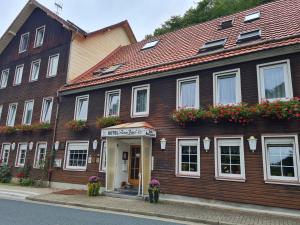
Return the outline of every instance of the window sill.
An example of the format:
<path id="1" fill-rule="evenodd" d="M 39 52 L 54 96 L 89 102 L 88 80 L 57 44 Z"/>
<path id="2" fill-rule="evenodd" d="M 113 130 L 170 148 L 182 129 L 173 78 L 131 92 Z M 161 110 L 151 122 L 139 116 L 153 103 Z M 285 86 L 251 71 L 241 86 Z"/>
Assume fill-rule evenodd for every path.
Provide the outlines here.
<path id="1" fill-rule="evenodd" d="M 23 168 L 25 166 L 23 165 L 15 165 L 15 168 Z"/>
<path id="2" fill-rule="evenodd" d="M 131 115 L 131 118 L 138 118 L 145 117 L 149 117 L 149 114 L 142 114 L 140 115 Z"/>
<path id="3" fill-rule="evenodd" d="M 200 175 L 188 175 L 176 174 L 176 177 L 180 178 L 184 178 L 199 179 L 200 177 Z"/>
<path id="4" fill-rule="evenodd" d="M 47 75 L 46 78 L 53 78 L 57 76 L 57 74 L 52 76 Z"/>
<path id="5" fill-rule="evenodd" d="M 29 83 L 33 83 L 38 81 L 38 79 L 34 80 L 29 80 Z"/>
<path id="6" fill-rule="evenodd" d="M 246 181 L 246 179 L 242 178 L 237 178 L 223 177 L 215 177 L 215 180 L 222 181 L 238 182 L 245 183 Z"/>
<path id="7" fill-rule="evenodd" d="M 300 186 L 300 183 L 296 181 L 286 182 L 288 181 L 277 181 L 271 180 L 273 181 L 269 180 L 266 180 L 265 183 L 268 184 L 283 185 L 298 186 Z"/>
<path id="8" fill-rule="evenodd" d="M 20 86 L 21 84 L 22 83 L 18 84 L 13 84 L 13 87 Z"/>
<path id="9" fill-rule="evenodd" d="M 62 170 L 69 171 L 81 172 L 85 172 L 87 168 L 65 168 Z"/>

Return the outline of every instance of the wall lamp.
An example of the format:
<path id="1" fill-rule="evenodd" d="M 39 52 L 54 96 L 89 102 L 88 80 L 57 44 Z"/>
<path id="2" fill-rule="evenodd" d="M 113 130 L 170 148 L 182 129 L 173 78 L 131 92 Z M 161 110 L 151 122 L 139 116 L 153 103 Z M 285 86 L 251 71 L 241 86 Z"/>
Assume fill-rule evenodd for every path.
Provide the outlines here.
<path id="1" fill-rule="evenodd" d="M 28 143 L 28 147 L 30 151 L 34 148 L 33 147 L 34 143 L 32 141 Z"/>
<path id="2" fill-rule="evenodd" d="M 16 145 L 16 143 L 14 141 L 11 145 L 12 152 L 13 150 L 14 152 Z"/>
<path id="3" fill-rule="evenodd" d="M 57 140 L 54 144 L 54 147 L 55 151 L 58 151 L 60 142 L 58 141 Z"/>
<path id="4" fill-rule="evenodd" d="M 205 151 L 208 152 L 210 148 L 210 144 L 211 140 L 207 137 L 206 136 L 203 140 L 203 143 Z"/>
<path id="5" fill-rule="evenodd" d="M 165 150 L 166 149 L 166 145 L 167 141 L 165 138 L 162 138 L 160 141 L 161 150 Z"/>
<path id="6" fill-rule="evenodd" d="M 247 139 L 249 143 L 249 147 L 252 152 L 256 151 L 257 143 L 257 139 L 253 136 L 252 136 L 248 139 Z"/>
<path id="7" fill-rule="evenodd" d="M 95 139 L 93 142 L 93 150 L 95 151 L 96 150 L 98 145 L 98 141 Z"/>

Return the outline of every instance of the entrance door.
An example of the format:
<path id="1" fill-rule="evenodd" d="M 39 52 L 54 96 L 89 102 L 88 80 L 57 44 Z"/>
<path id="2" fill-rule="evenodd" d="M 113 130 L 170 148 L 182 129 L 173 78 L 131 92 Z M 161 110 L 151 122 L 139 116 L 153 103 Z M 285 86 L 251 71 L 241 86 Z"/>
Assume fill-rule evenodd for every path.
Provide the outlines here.
<path id="1" fill-rule="evenodd" d="M 141 150 L 140 146 L 131 146 L 131 148 L 129 160 L 129 177 L 128 179 L 129 183 L 133 185 L 134 186 L 138 186 L 139 184 L 139 178 L 140 164 Z"/>

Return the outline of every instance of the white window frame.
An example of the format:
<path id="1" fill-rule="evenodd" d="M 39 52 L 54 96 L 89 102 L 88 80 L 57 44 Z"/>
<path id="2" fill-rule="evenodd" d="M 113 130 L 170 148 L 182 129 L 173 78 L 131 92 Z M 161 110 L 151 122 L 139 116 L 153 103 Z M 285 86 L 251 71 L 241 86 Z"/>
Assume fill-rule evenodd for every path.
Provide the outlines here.
<path id="1" fill-rule="evenodd" d="M 79 120 L 82 121 L 87 121 L 89 108 L 89 95 L 83 95 L 81 96 L 77 96 L 75 102 L 74 118 L 74 120 L 79 121 Z M 82 119 L 78 119 L 77 117 L 78 109 L 78 104 L 80 100 L 82 100 L 83 99 L 87 99 L 87 111 L 86 118 Z"/>
<path id="2" fill-rule="evenodd" d="M 118 90 L 106 91 L 105 94 L 105 100 L 104 113 L 104 117 L 114 116 L 118 117 L 120 114 L 121 97 L 121 89 L 116 89 Z M 117 115 L 109 115 L 109 99 L 110 95 L 115 95 L 113 94 L 118 94 L 119 96 L 119 105 L 117 113 Z"/>
<path id="3" fill-rule="evenodd" d="M 31 125 L 34 113 L 34 100 L 26 100 L 24 103 L 23 115 L 22 120 L 22 124 L 25 125 Z M 32 114 L 30 123 L 25 123 L 25 119 L 27 115 L 27 109 L 26 111 L 27 107 L 27 104 L 30 103 L 32 102 Z"/>
<path id="4" fill-rule="evenodd" d="M 230 136 L 218 136 L 214 137 L 215 163 L 215 179 L 218 180 L 230 181 L 245 182 L 246 178 L 245 165 L 244 146 L 244 140 L 243 136 L 239 135 L 234 135 Z M 234 140 L 239 139 L 240 147 L 240 167 L 241 173 L 240 175 L 236 174 L 226 174 L 222 173 L 221 168 L 221 154 L 219 146 L 219 141 L 231 142 L 231 139 L 234 143 L 233 138 Z"/>
<path id="5" fill-rule="evenodd" d="M 0 153 L 1 158 L 0 156 L 2 163 L 0 164 L 4 165 L 8 165 L 9 163 L 9 159 L 11 148 L 11 143 L 5 142 L 3 144 L 2 142 L 1 155 Z M 8 153 L 7 162 L 4 164 L 3 160 L 4 148 L 5 145 L 9 145 L 9 149 Z"/>
<path id="6" fill-rule="evenodd" d="M 103 172 L 104 173 L 106 172 L 106 168 L 107 162 L 106 163 L 107 157 L 107 142 L 106 140 L 102 140 L 101 143 L 100 161 L 99 162 L 99 172 Z M 103 166 L 103 165 L 105 161 L 105 166 Z M 105 153 L 104 150 L 104 146 L 105 148 Z"/>
<path id="7" fill-rule="evenodd" d="M 185 107 L 186 108 L 192 108 L 199 109 L 200 105 L 200 101 L 199 88 L 200 90 L 199 83 L 199 76 L 194 76 L 190 77 L 177 79 L 176 98 L 176 109 L 179 110 L 177 109 L 183 108 L 182 104 L 181 95 L 181 83 L 183 83 L 191 81 L 196 81 L 196 85 L 195 102 L 195 107 Z"/>
<path id="8" fill-rule="evenodd" d="M 258 11 L 250 13 L 245 16 L 244 20 L 245 24 L 247 22 L 249 22 L 259 19 L 261 15 L 260 11 Z"/>
<path id="9" fill-rule="evenodd" d="M 17 113 L 18 103 L 10 103 L 8 109 L 6 124 L 6 126 L 11 126 L 13 127 L 15 123 Z M 11 116 L 10 113 L 11 115 L 11 110 L 12 106 L 16 105 L 14 106 L 16 106 L 16 112 L 14 116 L 13 123 L 14 124 L 8 124 L 10 116 Z"/>
<path id="10" fill-rule="evenodd" d="M 49 78 L 56 77 L 59 69 L 59 62 L 60 54 L 58 53 L 56 54 L 50 55 L 48 59 L 47 75 L 46 77 Z M 55 75 L 51 75 L 49 74 L 50 70 L 50 66 L 51 58 L 55 58 L 53 57 L 58 57 L 58 58 L 57 62 L 58 60 L 56 73 Z"/>
<path id="11" fill-rule="evenodd" d="M 284 60 L 283 60 L 266 63 L 257 65 L 257 76 L 258 88 L 258 92 L 259 102 L 266 100 L 270 101 L 270 102 L 278 100 L 287 100 L 291 98 L 293 98 L 293 90 L 290 65 L 290 60 L 288 59 Z M 263 76 L 261 73 L 261 69 L 265 67 L 276 67 L 281 64 L 286 64 L 286 69 L 284 72 L 284 78 L 285 86 L 286 98 L 266 99 L 265 94 L 265 89 L 264 85 Z"/>
<path id="12" fill-rule="evenodd" d="M 1 76 L 0 85 L 0 89 L 3 89 L 7 87 L 9 76 L 10 69 L 4 69 L 3 71 L 2 69 Z M 3 77 L 5 72 L 7 72 L 8 76 L 7 74 L 7 79 L 5 84 L 4 87 L 2 81 L 3 83 Z"/>
<path id="13" fill-rule="evenodd" d="M 39 60 L 35 60 L 31 62 L 31 67 L 30 71 L 29 82 L 33 82 L 38 80 L 39 76 L 41 63 L 41 59 L 37 59 Z M 39 65 L 38 74 L 36 79 L 33 79 L 33 73 L 32 75 L 33 69 L 33 65 L 35 64 L 38 63 Z"/>
<path id="14" fill-rule="evenodd" d="M 200 168 L 201 164 L 200 163 L 200 137 L 179 137 L 177 138 L 176 139 L 176 164 L 175 173 L 177 177 L 198 178 L 199 178 L 201 169 Z M 180 146 L 181 146 L 180 142 L 182 142 L 188 144 L 196 144 L 197 146 L 197 156 L 198 154 L 197 161 L 197 167 L 198 171 L 195 172 L 181 171 L 181 163 Z"/>
<path id="15" fill-rule="evenodd" d="M 24 167 L 24 166 L 26 162 L 27 153 L 28 149 L 28 144 L 25 142 L 20 142 L 19 144 L 18 142 L 17 152 L 16 154 L 15 167 Z M 26 150 L 24 159 L 24 163 L 22 164 L 20 164 L 20 146 L 22 145 L 26 145 Z"/>
<path id="16" fill-rule="evenodd" d="M 45 145 L 45 153 L 43 161 L 45 161 L 47 156 L 47 142 L 43 141 L 45 142 L 37 142 L 36 145 L 35 154 L 34 159 L 33 168 L 38 169 L 42 169 L 37 164 L 40 160 L 40 150 L 39 146 L 41 145 Z"/>
<path id="17" fill-rule="evenodd" d="M 230 75 L 235 74 L 236 80 L 236 99 L 235 103 L 231 103 L 230 105 L 235 105 L 241 103 L 242 99 L 241 92 L 241 83 L 240 74 L 240 70 L 238 67 L 237 69 L 222 71 L 214 73 L 213 74 L 213 84 L 214 102 L 214 106 L 221 105 L 219 97 L 219 87 L 218 83 L 219 79 L 217 78 Z"/>
<path id="18" fill-rule="evenodd" d="M 46 26 L 44 24 L 43 26 L 36 28 L 35 37 L 34 44 L 34 48 L 41 47 L 43 45 L 44 41 L 45 34 L 46 30 Z M 43 29 L 44 31 L 42 41 L 43 42 L 39 45 L 37 45 L 37 35 L 39 30 L 40 30 Z"/>
<path id="19" fill-rule="evenodd" d="M 139 117 L 145 117 L 149 116 L 150 100 L 150 84 L 146 84 L 146 85 L 133 86 L 132 89 L 131 106 L 131 116 L 132 118 Z M 141 90 L 147 90 L 147 100 L 146 111 L 144 112 L 136 112 L 136 108 L 137 92 Z"/>
<path id="20" fill-rule="evenodd" d="M 21 85 L 24 71 L 24 64 L 19 64 L 21 65 L 17 65 L 15 69 L 15 73 L 14 77 L 13 86 L 16 86 Z M 20 83 L 16 83 L 17 79 L 17 72 L 19 68 L 22 68 L 22 72 L 20 76 L 21 78 L 20 79 Z"/>
<path id="21" fill-rule="evenodd" d="M 76 140 L 74 141 L 66 141 L 65 151 L 64 164 L 64 170 L 77 171 L 86 171 L 88 163 L 89 153 L 89 141 L 80 141 Z M 82 144 L 86 144 L 87 146 L 87 152 L 86 165 L 83 167 L 74 166 L 70 166 L 68 165 L 69 161 L 69 152 L 68 148 L 69 144 L 77 144 L 75 143 Z"/>
<path id="22" fill-rule="evenodd" d="M 54 102 L 54 98 L 52 97 L 45 97 L 47 98 L 43 98 L 42 107 L 41 109 L 40 120 L 41 123 L 49 123 L 51 122 L 52 112 Z M 50 116 L 49 121 L 44 121 L 43 119 L 44 115 L 45 111 L 44 113 L 45 107 L 45 103 L 47 100 L 51 100 L 52 103 L 50 111 Z"/>
<path id="23" fill-rule="evenodd" d="M 300 185 L 300 163 L 299 148 L 298 135 L 296 134 L 263 134 L 262 136 L 261 134 L 261 139 L 262 149 L 263 159 L 264 179 L 265 183 L 270 183 L 286 185 Z M 271 138 L 274 140 L 273 141 L 280 143 L 279 142 L 285 138 L 288 139 L 294 139 L 294 143 L 295 149 L 294 156 L 295 176 L 294 178 L 284 177 L 272 176 L 270 175 L 269 164 L 266 145 L 266 139 Z"/>
<path id="24" fill-rule="evenodd" d="M 0 105 L 0 122 L 2 118 L 3 106 L 4 105 Z"/>
<path id="25" fill-rule="evenodd" d="M 27 33 L 23 33 L 20 38 L 19 46 L 19 53 L 22 53 L 27 51 L 29 46 L 30 40 L 30 32 L 25 32 Z M 23 50 L 20 49 L 21 48 L 21 44 L 24 36 L 25 36 L 28 35 L 28 41 L 27 48 Z"/>

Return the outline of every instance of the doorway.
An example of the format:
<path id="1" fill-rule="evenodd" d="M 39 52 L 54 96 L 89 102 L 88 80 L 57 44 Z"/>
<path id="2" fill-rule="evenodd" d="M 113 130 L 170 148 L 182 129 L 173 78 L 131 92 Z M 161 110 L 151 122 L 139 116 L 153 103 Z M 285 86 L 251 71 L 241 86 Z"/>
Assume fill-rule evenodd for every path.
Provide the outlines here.
<path id="1" fill-rule="evenodd" d="M 135 187 L 138 187 L 139 185 L 139 181 L 140 165 L 141 151 L 141 147 L 139 146 L 131 146 L 130 152 L 129 163 L 129 173 L 128 182 Z"/>

